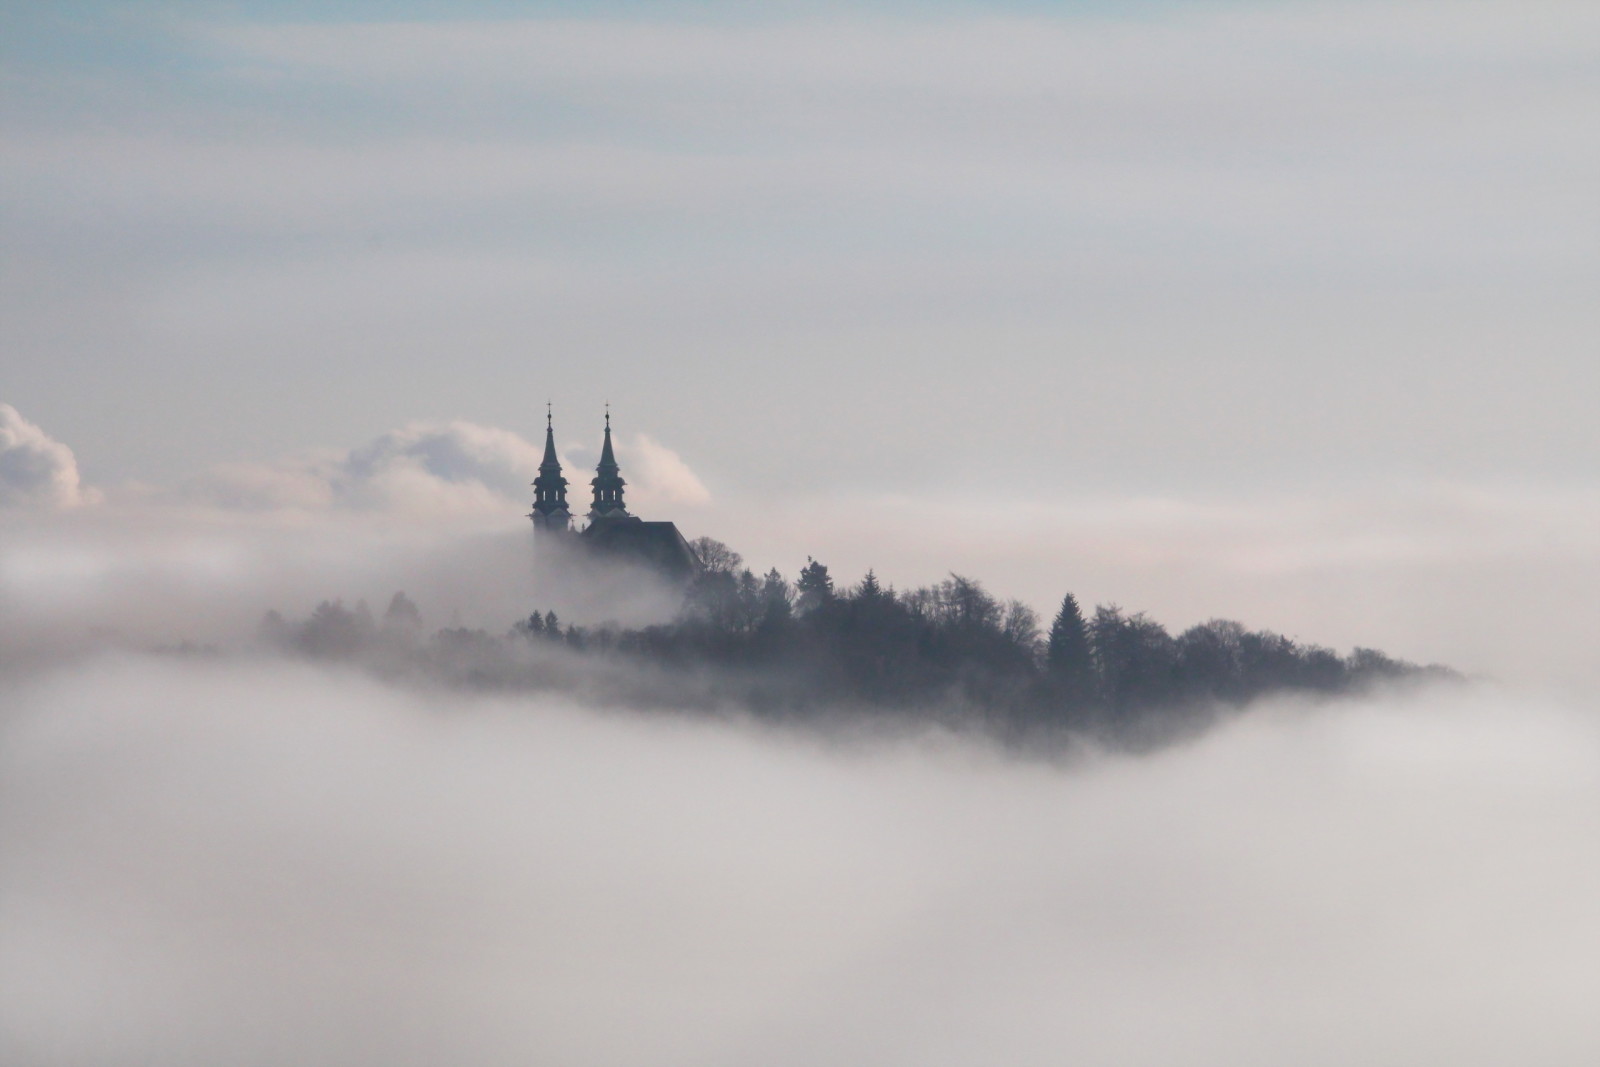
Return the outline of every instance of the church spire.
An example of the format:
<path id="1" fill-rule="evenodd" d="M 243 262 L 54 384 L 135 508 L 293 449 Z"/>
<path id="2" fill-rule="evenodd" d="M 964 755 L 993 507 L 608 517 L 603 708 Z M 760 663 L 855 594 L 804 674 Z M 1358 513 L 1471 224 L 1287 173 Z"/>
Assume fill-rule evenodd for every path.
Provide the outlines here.
<path id="1" fill-rule="evenodd" d="M 547 401 L 547 426 L 543 458 L 539 468 L 539 475 L 533 483 L 535 490 L 535 501 L 530 516 L 537 530 L 569 530 L 571 518 L 566 499 L 567 480 L 563 477 L 553 440 L 553 424 L 550 405 Z"/>
<path id="2" fill-rule="evenodd" d="M 556 454 L 553 438 L 553 427 L 550 402 L 547 402 L 547 427 L 543 458 L 540 467 L 541 472 L 550 471 L 558 475 L 561 469 Z"/>
<path id="3" fill-rule="evenodd" d="M 593 489 L 593 499 L 589 516 L 591 520 L 615 517 L 628 517 L 623 500 L 623 488 L 626 483 L 621 477 L 619 467 L 615 459 L 612 443 L 609 410 L 609 402 L 606 406 L 604 438 L 601 457 L 596 469 L 597 475 L 591 482 Z"/>

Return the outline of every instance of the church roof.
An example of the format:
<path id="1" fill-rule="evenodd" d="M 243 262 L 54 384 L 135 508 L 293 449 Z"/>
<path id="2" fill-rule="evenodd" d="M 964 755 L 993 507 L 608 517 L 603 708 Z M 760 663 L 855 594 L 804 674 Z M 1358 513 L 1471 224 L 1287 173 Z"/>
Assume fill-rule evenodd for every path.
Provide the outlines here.
<path id="1" fill-rule="evenodd" d="M 672 577 L 688 577 L 700 569 L 700 562 L 673 521 L 645 521 L 631 516 L 594 519 L 581 533 L 581 538 L 591 549 L 614 557 L 631 560 L 654 568 Z"/>
<path id="2" fill-rule="evenodd" d="M 578 540 L 591 552 L 618 562 L 630 562 L 650 568 L 667 577 L 685 579 L 701 571 L 701 562 L 674 523 L 667 521 L 645 521 L 628 514 L 623 503 L 624 486 L 613 448 L 608 408 L 601 457 L 591 484 L 594 490 L 588 525 L 578 534 Z M 547 406 L 546 442 L 539 477 L 535 482 L 536 499 L 532 516 L 536 529 L 554 529 L 565 533 L 571 529 L 565 494 L 568 482 L 561 475 L 553 439 L 552 420 Z"/>

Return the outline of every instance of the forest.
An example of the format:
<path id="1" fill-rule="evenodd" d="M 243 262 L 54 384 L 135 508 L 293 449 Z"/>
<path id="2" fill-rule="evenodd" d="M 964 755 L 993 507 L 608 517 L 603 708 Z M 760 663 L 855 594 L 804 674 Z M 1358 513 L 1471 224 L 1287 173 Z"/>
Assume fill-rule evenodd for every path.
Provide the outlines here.
<path id="1" fill-rule="evenodd" d="M 504 635 L 453 626 L 424 637 L 420 612 L 404 593 L 396 593 L 380 621 L 365 607 L 326 601 L 302 622 L 289 622 L 271 611 L 262 624 L 263 637 L 274 647 L 307 656 L 361 661 L 383 672 L 416 672 L 457 685 L 568 690 L 602 703 L 660 707 L 741 709 L 778 719 L 869 717 L 892 722 L 926 720 L 977 727 L 1015 738 L 1083 736 L 1105 744 L 1141 748 L 1186 736 L 1263 696 L 1289 693 L 1326 698 L 1400 682 L 1459 677 L 1446 667 L 1413 665 L 1364 647 L 1345 654 L 1225 620 L 1211 620 L 1175 634 L 1144 614 L 1105 603 L 1088 612 L 1067 592 L 1047 627 L 1026 603 L 996 599 L 975 579 L 955 574 L 931 586 L 901 591 L 881 583 L 871 570 L 853 585 L 837 586 L 826 565 L 810 558 L 792 583 L 775 569 L 758 576 L 729 547 L 707 537 L 693 544 L 705 567 L 683 590 L 681 606 L 671 621 L 639 628 L 566 623 L 553 611 L 533 610 Z"/>

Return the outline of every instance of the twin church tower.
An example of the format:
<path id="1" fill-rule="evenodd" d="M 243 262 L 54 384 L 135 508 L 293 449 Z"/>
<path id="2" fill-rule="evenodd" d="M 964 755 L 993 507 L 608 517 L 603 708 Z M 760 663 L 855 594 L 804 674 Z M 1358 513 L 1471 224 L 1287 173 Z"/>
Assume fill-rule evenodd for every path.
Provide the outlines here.
<path id="1" fill-rule="evenodd" d="M 586 525 L 574 533 L 566 495 L 568 480 L 563 476 L 553 439 L 553 420 L 547 405 L 547 422 L 544 452 L 537 479 L 532 483 L 535 493 L 530 519 L 540 537 L 569 539 L 609 560 L 642 564 L 673 578 L 687 578 L 700 570 L 700 561 L 672 521 L 645 521 L 627 512 L 623 499 L 625 480 L 621 477 L 612 442 L 609 407 L 606 412 L 603 445 L 595 477 L 590 482 L 593 494 Z"/>

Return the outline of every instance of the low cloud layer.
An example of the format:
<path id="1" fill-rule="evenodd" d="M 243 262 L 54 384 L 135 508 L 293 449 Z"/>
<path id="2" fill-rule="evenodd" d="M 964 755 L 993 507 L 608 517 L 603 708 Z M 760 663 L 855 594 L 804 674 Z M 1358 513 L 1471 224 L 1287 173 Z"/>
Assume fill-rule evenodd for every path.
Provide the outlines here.
<path id="1" fill-rule="evenodd" d="M 809 552 L 852 581 L 870 568 L 903 588 L 940 579 L 948 570 L 978 576 L 1003 597 L 1020 597 L 1047 613 L 1067 590 L 1089 603 L 1117 602 L 1180 628 L 1217 617 L 1242 619 L 1307 641 L 1343 648 L 1367 644 L 1420 662 L 1445 662 L 1471 674 L 1600 694 L 1600 666 L 1593 652 L 1600 600 L 1600 494 L 1587 487 L 1490 484 L 1390 483 L 1353 487 L 1338 493 L 1242 496 L 1087 496 L 1055 502 L 1031 499 L 890 497 L 775 499 L 716 510 L 717 535 L 755 559 L 800 560 Z"/>
<path id="2" fill-rule="evenodd" d="M 1503 692 L 1450 690 L 1314 713 L 1290 705 L 1261 711 L 1194 745 L 1151 758 L 1090 760 L 1068 767 L 1018 762 L 956 738 L 853 747 L 725 723 L 590 713 L 557 703 L 416 695 L 349 675 L 278 664 L 112 661 L 8 690 L 0 726 L 0 1058 L 22 1067 L 108 1063 L 577 1064 L 907 1063 L 1117 1064 L 1587 1063 L 1600 1054 L 1592 1013 L 1600 937 L 1593 901 L 1600 888 L 1600 740 L 1593 717 Z"/>
<path id="3" fill-rule="evenodd" d="M 94 501 L 96 494 L 81 485 L 76 459 L 71 448 L 49 436 L 44 430 L 24 417 L 11 405 L 0 402 L 0 507 L 67 508 Z"/>
<path id="4" fill-rule="evenodd" d="M 238 512 L 348 510 L 434 520 L 444 517 L 501 516 L 527 504 L 543 448 L 512 431 L 461 420 L 414 421 L 349 450 L 323 449 L 281 459 L 213 464 L 171 490 L 155 486 L 109 486 L 116 498 L 132 504 L 197 506 Z M 82 485 L 73 449 L 44 432 L 10 405 L 0 403 L 0 507 L 68 508 L 104 500 L 103 490 Z M 710 491 L 678 453 L 646 434 L 617 434 L 615 442 L 629 481 L 629 500 L 637 507 L 696 507 L 710 502 Z M 575 514 L 586 509 L 588 479 L 599 449 L 581 444 L 561 449 Z"/>
<path id="5" fill-rule="evenodd" d="M 509 431 L 458 421 L 411 423 L 342 454 L 308 456 L 264 464 L 233 464 L 210 469 L 185 485 L 186 495 L 193 500 L 225 507 L 253 509 L 339 507 L 418 514 L 504 510 L 507 500 L 530 495 L 529 485 L 536 475 L 541 453 L 532 443 Z"/>
<path id="6" fill-rule="evenodd" d="M 338 507 L 428 517 L 442 514 L 493 515 L 527 503 L 543 449 L 512 431 L 456 420 L 414 422 L 342 454 L 317 454 L 265 464 L 228 464 L 209 469 L 183 486 L 187 499 L 215 506 L 258 510 Z M 638 504 L 699 504 L 709 500 L 709 492 L 678 454 L 643 434 L 618 435 L 617 446 L 627 464 L 632 501 Z M 589 450 L 579 447 L 565 463 L 574 511 L 584 511 L 591 458 Z"/>
<path id="7" fill-rule="evenodd" d="M 688 538 L 706 534 L 729 543 L 758 571 L 775 566 L 791 578 L 812 554 L 849 583 L 870 569 L 901 589 L 939 581 L 953 570 L 980 579 L 1003 598 L 1020 598 L 1048 617 L 1069 590 L 1086 603 L 1115 602 L 1181 628 L 1218 616 L 1344 650 L 1361 645 L 1508 681 L 1600 694 L 1592 637 L 1600 594 L 1600 494 L 1581 484 L 1390 482 L 1304 495 L 1010 496 L 711 494 L 691 463 L 647 434 L 617 433 L 630 508 L 647 518 L 674 519 Z M 56 647 L 112 630 L 138 642 L 241 641 L 268 607 L 303 615 L 325 597 L 382 604 L 398 589 L 417 598 L 430 627 L 459 622 L 500 631 L 536 607 L 582 623 L 657 618 L 666 608 L 655 594 L 614 608 L 539 565 L 525 517 L 541 450 L 515 432 L 461 421 L 416 421 L 351 449 L 213 468 L 177 487 L 86 487 L 77 482 L 70 451 L 11 411 L 21 455 L 65 457 L 55 470 L 74 491 L 52 490 L 0 511 L 0 649 Z M 558 439 L 576 511 L 585 509 L 599 435 Z"/>

